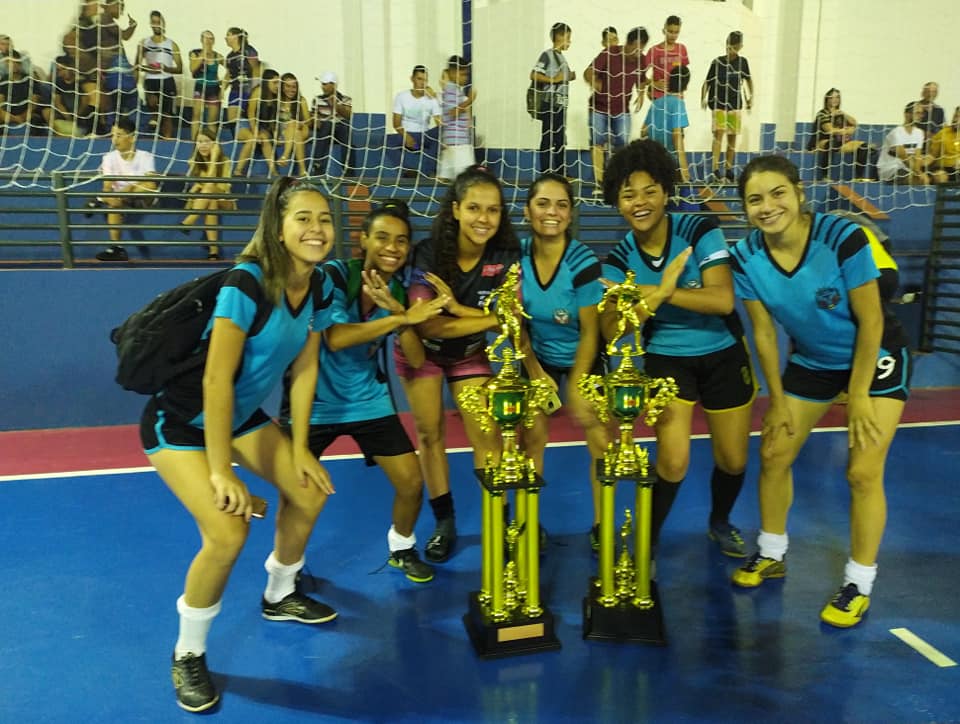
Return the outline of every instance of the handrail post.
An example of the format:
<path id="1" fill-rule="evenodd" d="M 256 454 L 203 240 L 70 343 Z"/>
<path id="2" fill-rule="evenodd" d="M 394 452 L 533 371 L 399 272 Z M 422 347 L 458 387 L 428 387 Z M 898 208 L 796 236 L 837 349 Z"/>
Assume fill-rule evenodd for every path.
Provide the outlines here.
<path id="1" fill-rule="evenodd" d="M 70 269 L 75 268 L 67 200 L 64 190 L 62 172 L 51 172 L 52 188 L 55 197 L 61 247 L 64 268 Z"/>

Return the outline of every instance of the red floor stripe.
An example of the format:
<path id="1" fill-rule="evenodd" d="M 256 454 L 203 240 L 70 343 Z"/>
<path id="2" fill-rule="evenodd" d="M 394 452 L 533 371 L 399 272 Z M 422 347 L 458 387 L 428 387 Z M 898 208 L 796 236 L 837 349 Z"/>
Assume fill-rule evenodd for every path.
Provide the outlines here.
<path id="1" fill-rule="evenodd" d="M 0 432 L 0 476 L 9 476 L 147 466 L 148 462 L 140 447 L 137 425 L 124 425 L 89 428 L 77 428 Z M 960 419 L 960 388 L 926 388 L 913 391 L 902 422 L 933 422 Z M 578 441 L 582 439 L 579 431 L 561 410 L 551 419 L 551 442 Z M 469 447 L 457 412 L 447 412 L 448 446 L 454 448 Z M 837 404 L 821 422 L 821 427 L 837 427 L 845 424 L 843 407 Z M 359 452 L 351 439 L 341 438 L 329 448 L 329 454 L 349 454 Z M 766 398 L 760 398 L 754 409 L 754 430 L 759 430 L 763 412 L 766 408 Z M 701 410 L 697 408 L 694 420 L 694 433 L 701 434 L 708 430 Z M 403 414 L 404 424 L 414 440 L 414 429 L 409 414 Z M 638 428 L 639 435 L 649 434 L 649 430 Z"/>

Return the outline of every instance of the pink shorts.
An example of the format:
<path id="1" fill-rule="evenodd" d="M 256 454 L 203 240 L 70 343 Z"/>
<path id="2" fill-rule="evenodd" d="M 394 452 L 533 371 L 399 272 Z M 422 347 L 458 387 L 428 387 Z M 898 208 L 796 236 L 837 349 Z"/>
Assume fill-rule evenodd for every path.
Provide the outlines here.
<path id="1" fill-rule="evenodd" d="M 394 359 L 398 376 L 408 380 L 440 376 L 444 376 L 448 382 L 452 382 L 479 377 L 491 377 L 493 373 L 489 362 L 482 349 L 460 360 L 452 360 L 434 355 L 428 351 L 423 365 L 418 368 L 412 367 L 405 358 L 399 345 L 394 346 Z"/>

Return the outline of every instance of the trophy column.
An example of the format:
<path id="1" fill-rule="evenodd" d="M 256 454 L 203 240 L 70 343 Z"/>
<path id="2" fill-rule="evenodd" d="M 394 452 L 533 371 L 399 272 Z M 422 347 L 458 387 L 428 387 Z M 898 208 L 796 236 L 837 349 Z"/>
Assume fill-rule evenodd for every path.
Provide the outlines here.
<path id="1" fill-rule="evenodd" d="M 619 440 L 610 443 L 603 459 L 597 462 L 597 477 L 601 485 L 600 546 L 597 576 L 590 579 L 587 594 L 583 601 L 583 636 L 588 639 L 628 641 L 661 645 L 667 644 L 662 612 L 655 582 L 651 580 L 651 531 L 652 489 L 656 475 L 650 475 L 648 452 L 633 441 L 634 420 L 643 415 L 647 425 L 654 425 L 664 408 L 677 396 L 677 386 L 672 378 L 649 378 L 634 367 L 633 358 L 643 354 L 638 333 L 640 325 L 635 314 L 630 318 L 635 305 L 645 303 L 629 272 L 626 281 L 607 291 L 600 305 L 601 312 L 607 304 L 615 301 L 620 315 L 619 335 L 607 348 L 609 355 L 623 354 L 623 359 L 617 370 L 605 376 L 587 375 L 578 383 L 585 398 L 593 403 L 599 417 L 606 422 L 611 415 L 619 421 Z M 636 525 L 629 509 L 620 530 L 620 551 L 617 557 L 615 547 L 615 488 L 620 481 L 636 485 L 635 503 Z M 626 332 L 626 321 L 633 327 L 634 343 L 618 348 L 616 344 Z"/>
<path id="2" fill-rule="evenodd" d="M 469 595 L 464 624 L 477 653 L 485 659 L 559 649 L 561 645 L 556 635 L 553 615 L 541 602 L 539 593 L 539 493 L 546 483 L 536 473 L 533 462 L 517 445 L 519 425 L 531 425 L 549 395 L 549 387 L 542 382 L 525 380 L 519 376 L 519 319 L 524 315 L 517 293 L 520 266 L 516 265 L 509 270 L 504 282 L 489 298 L 487 304 L 495 299 L 501 334 L 486 350 L 490 361 L 503 361 L 500 371 L 483 385 L 464 389 L 459 398 L 462 410 L 476 418 L 480 427 L 488 432 L 495 423 L 500 428 L 503 444 L 499 461 L 488 457 L 484 469 L 476 471 L 482 489 L 481 552 L 481 589 Z M 505 524 L 505 499 L 510 490 L 515 492 L 517 520 Z M 497 347 L 504 342 L 502 357 L 497 354 Z"/>

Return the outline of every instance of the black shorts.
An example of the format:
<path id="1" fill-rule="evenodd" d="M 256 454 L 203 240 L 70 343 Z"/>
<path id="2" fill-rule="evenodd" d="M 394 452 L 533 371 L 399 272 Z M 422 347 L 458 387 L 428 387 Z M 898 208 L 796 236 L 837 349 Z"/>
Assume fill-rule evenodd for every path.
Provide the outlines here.
<path id="1" fill-rule="evenodd" d="M 162 408 L 158 403 L 157 398 L 152 397 L 143 412 L 140 424 L 140 437 L 145 453 L 149 455 L 162 449 L 187 450 L 205 450 L 204 430 L 189 424 L 189 422 Z M 258 409 L 245 421 L 232 432 L 232 437 L 236 438 L 270 424 L 272 420 L 262 409 Z"/>
<path id="2" fill-rule="evenodd" d="M 150 95 L 159 95 L 159 106 L 162 113 L 166 115 L 173 115 L 175 108 L 175 101 L 177 94 L 177 88 L 175 79 L 171 77 L 166 78 L 144 78 L 144 93 Z"/>
<path id="3" fill-rule="evenodd" d="M 756 395 L 757 386 L 745 340 L 741 339 L 729 347 L 706 355 L 689 357 L 664 355 L 648 353 L 644 356 L 644 372 L 651 377 L 673 377 L 678 386 L 678 399 L 691 403 L 699 401 L 705 411 L 716 412 L 734 409 L 750 404 Z"/>
<path id="4" fill-rule="evenodd" d="M 391 457 L 416 452 L 414 447 L 398 416 L 394 414 L 372 420 L 311 426 L 309 437 L 309 449 L 319 458 L 334 440 L 343 435 L 351 436 L 360 448 L 369 467 L 375 465 L 374 456 Z"/>
<path id="5" fill-rule="evenodd" d="M 791 396 L 817 402 L 827 402 L 833 400 L 848 387 L 851 370 L 814 370 L 789 362 L 783 374 L 782 382 L 785 392 Z M 870 397 L 881 397 L 906 401 L 909 395 L 909 387 L 912 374 L 912 361 L 908 348 L 902 348 L 878 359 L 874 377 L 869 392 Z"/>
<path id="6" fill-rule="evenodd" d="M 559 367 L 550 365 L 545 363 L 541 363 L 542 368 L 547 374 L 557 385 L 558 393 L 562 399 L 566 399 L 564 380 L 569 378 L 572 367 Z M 598 355 L 588 373 L 588 374 L 602 376 L 606 374 L 606 359 L 604 355 Z M 521 377 L 525 379 L 529 379 L 529 374 L 525 366 L 521 365 Z"/>

